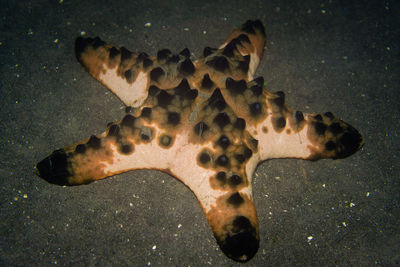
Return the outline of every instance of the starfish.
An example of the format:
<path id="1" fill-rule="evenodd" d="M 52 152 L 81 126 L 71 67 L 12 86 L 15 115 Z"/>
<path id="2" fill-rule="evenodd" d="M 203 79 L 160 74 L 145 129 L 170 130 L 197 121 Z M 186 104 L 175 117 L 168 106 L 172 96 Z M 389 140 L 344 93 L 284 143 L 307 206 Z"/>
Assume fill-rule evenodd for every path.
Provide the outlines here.
<path id="1" fill-rule="evenodd" d="M 357 130 L 328 112 L 321 114 L 307 114 L 293 109 L 285 105 L 285 94 L 281 92 L 272 92 L 265 89 L 263 77 L 253 78 L 264 51 L 265 39 L 265 28 L 259 20 L 249 21 L 233 31 L 219 48 L 206 47 L 201 57 L 193 62 L 191 52 L 187 48 L 178 53 L 173 53 L 167 49 L 159 50 L 156 57 L 108 45 L 98 38 L 76 38 L 75 49 L 77 59 L 91 75 L 114 93 L 127 106 L 125 116 L 119 121 L 108 124 L 105 132 L 74 144 L 57 150 L 36 165 L 38 175 L 50 183 L 61 185 L 76 185 L 85 184 L 124 172 L 137 169 L 153 169 L 165 172 L 181 181 L 191 189 L 199 201 L 221 250 L 233 260 L 244 262 L 252 258 L 259 248 L 259 235 L 256 211 L 253 201 L 251 180 L 257 165 L 264 160 L 275 158 L 296 158 L 314 160 L 325 158 L 342 159 L 362 148 L 363 139 Z"/>

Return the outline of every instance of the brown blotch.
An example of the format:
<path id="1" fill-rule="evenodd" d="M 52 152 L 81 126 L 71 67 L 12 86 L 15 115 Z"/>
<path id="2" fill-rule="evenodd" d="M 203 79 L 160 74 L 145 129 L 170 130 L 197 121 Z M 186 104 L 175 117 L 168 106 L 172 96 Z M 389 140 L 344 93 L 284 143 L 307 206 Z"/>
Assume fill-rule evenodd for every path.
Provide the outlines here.
<path id="1" fill-rule="evenodd" d="M 217 190 L 225 191 L 227 190 L 225 185 L 226 185 L 227 180 L 227 176 L 225 172 L 221 171 L 222 172 L 218 172 L 215 176 L 211 176 L 209 179 L 209 183 L 212 189 Z"/>
<path id="2" fill-rule="evenodd" d="M 119 151 L 123 154 L 127 155 L 131 154 L 134 150 L 133 146 L 130 144 L 123 144 L 119 147 Z"/>
<path id="3" fill-rule="evenodd" d="M 167 135 L 161 135 L 159 138 L 159 145 L 165 148 L 167 148 L 171 146 L 173 142 L 173 140 L 171 136 Z"/>
<path id="4" fill-rule="evenodd" d="M 150 142 L 152 140 L 153 136 L 153 130 L 151 128 L 147 127 L 142 127 L 140 131 L 140 137 L 142 141 L 146 142 Z"/>
<path id="5" fill-rule="evenodd" d="M 286 124 L 286 119 L 283 117 L 275 117 L 273 118 L 272 119 L 272 124 L 274 128 L 274 129 L 276 132 L 280 132 L 285 128 Z"/>
<path id="6" fill-rule="evenodd" d="M 265 126 L 262 127 L 262 132 L 265 134 L 269 133 L 268 132 L 268 128 Z"/>

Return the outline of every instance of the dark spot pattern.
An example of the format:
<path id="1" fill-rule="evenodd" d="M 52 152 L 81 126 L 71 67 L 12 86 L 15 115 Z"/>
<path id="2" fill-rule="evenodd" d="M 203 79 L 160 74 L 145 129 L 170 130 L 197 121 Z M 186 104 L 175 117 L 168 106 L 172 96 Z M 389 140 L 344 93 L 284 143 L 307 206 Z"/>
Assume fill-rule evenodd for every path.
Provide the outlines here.
<path id="1" fill-rule="evenodd" d="M 242 164 L 241 163 L 245 162 L 246 159 L 243 154 L 237 154 L 236 153 L 235 158 L 238 162 L 238 163 Z"/>
<path id="2" fill-rule="evenodd" d="M 252 258 L 256 253 L 259 247 L 259 241 L 256 234 L 256 230 L 247 218 L 243 216 L 237 216 L 232 223 L 233 228 L 227 238 L 222 242 L 220 242 L 221 250 L 223 250 L 225 254 L 239 262 L 245 262 Z"/>
<path id="3" fill-rule="evenodd" d="M 112 47 L 109 52 L 109 56 L 110 60 L 111 60 L 115 59 L 119 54 L 120 56 L 120 51 L 114 47 Z"/>
<path id="4" fill-rule="evenodd" d="M 202 136 L 204 132 L 206 132 L 209 128 L 207 124 L 203 122 L 200 122 L 196 124 L 194 128 L 194 132 L 199 136 Z"/>
<path id="5" fill-rule="evenodd" d="M 318 114 L 314 116 L 314 119 L 318 121 L 323 121 L 323 119 L 321 115 L 319 114 Z"/>
<path id="6" fill-rule="evenodd" d="M 244 199 L 243 198 L 240 194 L 239 192 L 235 192 L 237 193 L 233 193 L 227 200 L 228 204 L 233 205 L 235 207 L 237 207 L 244 203 Z"/>
<path id="7" fill-rule="evenodd" d="M 209 154 L 205 152 L 204 152 L 200 154 L 199 159 L 200 163 L 204 165 L 205 164 L 211 161 L 211 158 Z"/>
<path id="8" fill-rule="evenodd" d="M 224 136 L 226 135 L 221 135 L 221 137 L 219 139 L 217 143 L 221 148 L 226 149 L 228 148 L 231 143 L 230 142 L 228 138 L 229 137 Z"/>
<path id="9" fill-rule="evenodd" d="M 183 96 L 183 95 L 187 94 L 187 92 L 191 89 L 189 84 L 186 78 L 183 78 L 179 85 L 175 88 L 175 92 L 179 95 Z"/>
<path id="10" fill-rule="evenodd" d="M 147 69 L 152 66 L 153 66 L 153 61 L 151 59 L 147 58 L 145 60 L 144 58 L 142 65 L 143 63 L 143 68 L 146 69 Z"/>
<path id="11" fill-rule="evenodd" d="M 222 166 L 227 166 L 229 164 L 229 160 L 227 156 L 226 155 L 222 155 L 218 157 L 216 161 L 217 165 Z"/>
<path id="12" fill-rule="evenodd" d="M 168 59 L 168 57 L 173 53 L 168 49 L 162 49 L 157 52 L 157 60 L 160 61 L 164 61 Z"/>
<path id="13" fill-rule="evenodd" d="M 241 118 L 237 118 L 235 123 L 234 126 L 236 128 L 240 130 L 244 130 L 246 126 L 246 122 L 245 120 Z"/>
<path id="14" fill-rule="evenodd" d="M 125 113 L 132 113 L 133 109 L 131 106 L 127 106 L 125 109 Z"/>
<path id="15" fill-rule="evenodd" d="M 286 119 L 283 117 L 279 117 L 277 118 L 273 118 L 273 126 L 275 130 L 279 132 L 285 128 L 286 124 Z"/>
<path id="16" fill-rule="evenodd" d="M 89 147 L 96 150 L 101 148 L 101 140 L 97 137 L 93 135 L 92 135 L 87 143 L 88 147 Z"/>
<path id="17" fill-rule="evenodd" d="M 225 109 L 227 104 L 226 103 L 222 95 L 220 90 L 218 89 L 216 89 L 211 96 L 208 101 L 208 105 L 211 107 L 216 108 L 220 111 L 224 110 Z"/>
<path id="18" fill-rule="evenodd" d="M 332 133 L 332 134 L 337 135 L 343 132 L 344 130 L 340 124 L 341 123 L 336 122 L 331 124 L 330 124 L 327 129 Z"/>
<path id="19" fill-rule="evenodd" d="M 128 115 L 125 116 L 122 120 L 120 126 L 121 124 L 121 128 L 122 127 L 134 128 L 134 126 L 136 118 L 133 116 L 128 114 Z"/>
<path id="20" fill-rule="evenodd" d="M 215 52 L 217 49 L 209 47 L 205 47 L 203 51 L 203 57 L 207 57 Z"/>
<path id="21" fill-rule="evenodd" d="M 86 146 L 84 144 L 80 144 L 76 146 L 75 151 L 76 153 L 80 154 L 84 154 L 86 151 Z"/>
<path id="22" fill-rule="evenodd" d="M 191 54 L 189 49 L 187 48 L 184 49 L 178 54 L 186 58 L 190 58 L 190 56 Z"/>
<path id="23" fill-rule="evenodd" d="M 252 150 L 247 147 L 245 147 L 244 150 L 244 155 L 246 159 L 249 159 L 252 155 L 253 154 Z"/>
<path id="24" fill-rule="evenodd" d="M 231 93 L 236 95 L 237 94 L 243 94 L 243 92 L 247 89 L 247 85 L 245 80 L 242 80 L 236 81 L 231 78 L 227 78 L 226 81 L 226 87 Z"/>
<path id="25" fill-rule="evenodd" d="M 147 54 L 148 53 L 142 52 L 138 54 L 137 59 L 138 62 L 142 62 L 149 58 L 149 55 Z"/>
<path id="26" fill-rule="evenodd" d="M 70 170 L 70 165 L 68 156 L 64 149 L 60 149 L 54 151 L 51 155 L 39 162 L 36 166 L 39 176 L 46 180 L 47 182 L 59 185 L 69 185 L 69 178 L 74 174 Z"/>
<path id="27" fill-rule="evenodd" d="M 161 90 L 157 97 L 158 103 L 158 105 L 164 108 L 167 108 L 170 104 L 174 96 L 170 94 L 164 90 Z"/>
<path id="28" fill-rule="evenodd" d="M 257 29 L 265 38 L 265 29 L 261 21 L 259 20 L 257 20 L 253 21 L 249 20 L 244 24 L 243 24 L 241 28 L 242 30 L 243 31 L 250 34 L 255 34 Z"/>
<path id="29" fill-rule="evenodd" d="M 109 127 L 107 136 L 110 137 L 118 137 L 120 132 L 120 127 L 118 125 L 114 124 Z"/>
<path id="30" fill-rule="evenodd" d="M 296 111 L 295 114 L 295 118 L 298 124 L 299 123 L 301 122 L 304 121 L 304 116 L 302 112 L 300 111 Z"/>
<path id="31" fill-rule="evenodd" d="M 167 135 L 162 135 L 161 137 L 160 135 L 160 140 L 159 142 L 162 147 L 166 148 L 170 146 L 172 142 L 172 137 Z"/>
<path id="32" fill-rule="evenodd" d="M 249 70 L 250 56 L 248 55 L 243 57 L 244 60 L 243 61 L 239 61 L 239 63 L 237 67 L 237 69 L 241 71 L 243 74 L 247 74 L 248 70 Z"/>
<path id="33" fill-rule="evenodd" d="M 329 141 L 325 143 L 325 149 L 329 151 L 333 150 L 337 147 L 336 146 L 335 142 L 331 141 Z"/>
<path id="34" fill-rule="evenodd" d="M 210 77 L 208 73 L 206 74 L 204 74 L 201 84 L 201 87 L 204 89 L 210 89 L 214 86 L 214 82 L 210 79 Z"/>
<path id="35" fill-rule="evenodd" d="M 147 142 L 151 141 L 153 137 L 153 132 L 151 128 L 147 127 L 142 127 L 140 130 L 140 137 L 142 141 Z"/>
<path id="36" fill-rule="evenodd" d="M 124 61 L 126 61 L 130 60 L 132 56 L 132 52 L 131 52 L 124 47 L 122 47 L 120 48 L 121 56 L 121 63 L 122 65 Z"/>
<path id="37" fill-rule="evenodd" d="M 149 94 L 150 96 L 154 96 L 158 95 L 161 90 L 156 86 L 153 85 L 149 87 Z"/>
<path id="38" fill-rule="evenodd" d="M 332 112 L 325 112 L 324 114 L 327 118 L 332 119 L 334 119 L 334 116 Z"/>
<path id="39" fill-rule="evenodd" d="M 280 108 L 283 108 L 284 106 L 285 100 L 285 96 L 284 92 L 280 91 L 276 92 L 277 97 L 272 100 L 273 103 Z"/>
<path id="40" fill-rule="evenodd" d="M 168 114 L 168 123 L 175 126 L 180 123 L 180 118 L 181 120 L 180 114 L 176 112 L 171 112 L 169 113 Z"/>
<path id="41" fill-rule="evenodd" d="M 195 72 L 195 68 L 191 60 L 190 59 L 186 59 L 181 63 L 179 67 L 179 71 L 181 74 L 186 76 L 191 75 Z"/>
<path id="42" fill-rule="evenodd" d="M 233 186 L 236 186 L 242 183 L 242 178 L 238 175 L 232 175 L 229 179 L 229 184 Z"/>
<path id="43" fill-rule="evenodd" d="M 319 121 L 314 123 L 314 127 L 316 134 L 320 135 L 324 135 L 325 131 L 326 131 L 327 127 L 323 122 L 319 122 Z"/>
<path id="44" fill-rule="evenodd" d="M 158 68 L 154 68 L 150 73 L 150 79 L 156 82 L 160 82 L 159 81 L 165 74 L 164 70 L 160 67 L 156 67 Z"/>
<path id="45" fill-rule="evenodd" d="M 133 76 L 132 70 L 129 70 L 125 71 L 124 75 L 126 80 L 129 82 L 132 82 Z"/>
<path id="46" fill-rule="evenodd" d="M 264 85 L 264 78 L 261 76 L 258 77 L 253 80 L 256 84 L 257 86 L 262 88 Z"/>
<path id="47" fill-rule="evenodd" d="M 228 70 L 229 68 L 229 63 L 227 59 L 223 56 L 217 56 L 212 59 L 206 62 L 206 64 L 218 71 L 220 72 L 224 72 Z"/>
<path id="48" fill-rule="evenodd" d="M 218 172 L 216 177 L 218 181 L 222 182 L 220 183 L 225 183 L 226 181 L 226 172 Z"/>
<path id="49" fill-rule="evenodd" d="M 228 113 L 223 112 L 221 113 L 220 113 L 214 118 L 214 122 L 222 129 L 227 125 L 230 123 L 230 119 L 228 115 L 226 114 Z"/>
<path id="50" fill-rule="evenodd" d="M 152 114 L 152 108 L 148 107 L 144 107 L 141 112 L 141 117 L 145 118 L 150 119 Z"/>
<path id="51" fill-rule="evenodd" d="M 133 146 L 129 144 L 124 144 L 122 145 L 121 145 L 120 149 L 121 153 L 127 155 L 132 153 L 133 151 Z"/>
<path id="52" fill-rule="evenodd" d="M 261 114 L 262 112 L 262 105 L 260 103 L 256 102 L 254 103 L 253 103 L 249 105 L 250 113 L 253 116 L 257 116 Z"/>

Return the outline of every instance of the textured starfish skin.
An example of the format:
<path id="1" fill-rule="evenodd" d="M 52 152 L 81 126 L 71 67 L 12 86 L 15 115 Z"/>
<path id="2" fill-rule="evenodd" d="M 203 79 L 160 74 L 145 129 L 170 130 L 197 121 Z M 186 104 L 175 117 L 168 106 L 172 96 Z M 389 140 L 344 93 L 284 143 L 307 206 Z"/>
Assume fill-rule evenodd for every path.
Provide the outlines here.
<path id="1" fill-rule="evenodd" d="M 344 158 L 354 153 L 362 147 L 363 139 L 356 129 L 327 112 L 323 114 L 308 114 L 286 107 L 284 93 L 266 91 L 262 77 L 252 79 L 263 54 L 265 38 L 264 27 L 260 21 L 248 21 L 233 32 L 218 49 L 206 47 L 200 59 L 192 61 L 188 48 L 176 55 L 167 49 L 160 50 L 155 58 L 144 53 L 133 53 L 124 48 L 116 48 L 106 44 L 98 38 L 77 38 L 76 43 L 76 57 L 91 75 L 105 85 L 129 107 L 122 120 L 109 124 L 105 132 L 56 151 L 36 165 L 38 175 L 51 183 L 62 185 L 75 185 L 84 184 L 120 173 L 137 169 L 156 169 L 168 173 L 183 182 L 194 192 L 202 207 L 218 243 L 225 254 L 236 261 L 247 261 L 255 255 L 259 246 L 258 223 L 252 195 L 251 179 L 257 164 L 264 160 L 274 158 L 298 158 L 314 160 L 325 158 Z"/>

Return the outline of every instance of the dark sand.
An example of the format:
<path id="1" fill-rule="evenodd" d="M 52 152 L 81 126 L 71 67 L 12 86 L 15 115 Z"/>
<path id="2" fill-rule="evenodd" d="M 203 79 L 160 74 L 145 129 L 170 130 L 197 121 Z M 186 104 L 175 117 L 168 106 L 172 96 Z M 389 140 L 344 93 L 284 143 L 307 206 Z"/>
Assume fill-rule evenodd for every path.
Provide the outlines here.
<path id="1" fill-rule="evenodd" d="M 287 104 L 299 110 L 321 112 L 330 111 L 356 127 L 365 136 L 365 145 L 362 151 L 346 159 L 311 162 L 300 160 L 273 160 L 262 163 L 258 168 L 253 179 L 255 202 L 258 210 L 261 243 L 258 253 L 246 266 L 338 265 L 343 266 L 400 266 L 400 185 L 399 135 L 400 129 L 399 30 L 400 6 L 398 1 L 295 1 L 216 1 L 95 1 L 6 1 L 0 1 L 0 58 L 1 62 L 0 83 L 0 266 L 45 266 L 53 264 L 75 266 L 240 266 L 220 252 L 200 206 L 191 191 L 169 175 L 154 171 L 134 171 L 84 186 L 66 188 L 46 183 L 35 175 L 35 164 L 54 150 L 103 131 L 107 122 L 118 120 L 124 115 L 124 107 L 120 101 L 81 67 L 74 56 L 74 39 L 83 32 L 88 36 L 99 36 L 108 43 L 154 54 L 163 47 L 178 51 L 187 47 L 198 57 L 205 46 L 218 46 L 233 29 L 249 19 L 261 19 L 266 26 L 267 48 L 257 74 L 264 76 L 269 90 L 286 92 Z"/>

